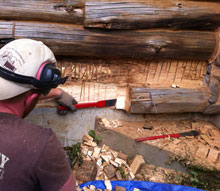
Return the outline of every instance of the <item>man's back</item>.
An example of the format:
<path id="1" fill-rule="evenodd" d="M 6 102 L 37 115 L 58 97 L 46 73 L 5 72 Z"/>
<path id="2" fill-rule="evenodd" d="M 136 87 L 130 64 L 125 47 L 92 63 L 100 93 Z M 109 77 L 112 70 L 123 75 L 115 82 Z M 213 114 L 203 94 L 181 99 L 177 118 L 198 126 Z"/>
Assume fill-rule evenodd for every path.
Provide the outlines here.
<path id="1" fill-rule="evenodd" d="M 32 125 L 21 119 L 13 115 L 4 113 L 0 113 L 0 191 L 29 191 L 38 190 L 54 191 L 58 190 L 63 186 L 70 176 L 71 170 L 65 159 L 65 153 L 59 141 L 51 130 L 36 125 Z"/>

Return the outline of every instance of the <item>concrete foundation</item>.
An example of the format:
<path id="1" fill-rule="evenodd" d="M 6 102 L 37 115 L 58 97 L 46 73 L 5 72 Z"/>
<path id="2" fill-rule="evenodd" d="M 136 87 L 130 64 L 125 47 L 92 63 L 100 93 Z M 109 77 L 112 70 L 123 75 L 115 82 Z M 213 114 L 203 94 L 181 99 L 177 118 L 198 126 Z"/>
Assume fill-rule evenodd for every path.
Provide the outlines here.
<path id="1" fill-rule="evenodd" d="M 82 136 L 90 130 L 95 128 L 96 117 L 101 117 L 105 118 L 109 120 L 138 121 L 146 121 L 155 120 L 159 121 L 170 120 L 175 120 L 177 121 L 186 119 L 195 120 L 204 120 L 211 121 L 219 127 L 220 125 L 220 117 L 218 116 L 209 117 L 208 115 L 204 115 L 196 113 L 174 114 L 150 114 L 129 114 L 125 112 L 109 108 L 100 108 L 80 109 L 73 113 L 69 113 L 64 116 L 59 116 L 56 112 L 56 108 L 38 108 L 33 110 L 26 120 L 34 124 L 41 125 L 45 127 L 50 128 L 56 133 L 58 137 L 61 141 L 64 146 L 70 146 L 81 140 Z M 171 152 L 164 151 L 149 145 L 143 143 L 137 145 L 134 141 L 128 138 L 113 132 L 109 133 L 104 132 L 102 135 L 104 144 L 109 145 L 113 149 L 122 151 L 128 154 L 132 158 L 135 154 L 140 154 L 144 155 L 146 161 L 157 166 L 174 169 L 180 171 L 185 171 L 185 169 L 178 164 L 167 165 L 166 163 L 168 160 Z M 118 144 L 118 140 L 122 140 L 122 136 L 125 144 Z"/>
<path id="2" fill-rule="evenodd" d="M 162 120 L 160 121 L 167 120 L 175 120 L 188 119 L 197 120 L 195 119 L 209 120 L 213 123 L 220 127 L 220 117 L 218 116 L 209 117 L 208 115 L 204 115 L 197 113 L 173 114 L 129 114 L 123 111 L 113 109 L 109 108 L 100 108 L 80 109 L 73 113 L 69 112 L 67 115 L 61 116 L 58 115 L 55 108 L 35 108 L 32 112 L 26 119 L 28 121 L 34 124 L 41 125 L 48 128 L 52 128 L 59 138 L 64 146 L 70 146 L 74 144 L 80 140 L 85 133 L 94 128 L 95 124 L 95 117 L 103 117 L 112 120 L 110 119 L 129 121 L 137 121 Z"/>

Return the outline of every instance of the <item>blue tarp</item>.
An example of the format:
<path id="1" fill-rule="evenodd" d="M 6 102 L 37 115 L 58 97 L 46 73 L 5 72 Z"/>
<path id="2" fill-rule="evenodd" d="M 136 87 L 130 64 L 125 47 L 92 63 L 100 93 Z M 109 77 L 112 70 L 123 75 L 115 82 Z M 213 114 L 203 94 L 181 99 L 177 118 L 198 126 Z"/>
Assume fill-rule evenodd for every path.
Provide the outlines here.
<path id="1" fill-rule="evenodd" d="M 133 191 L 134 188 L 137 188 L 141 190 L 142 191 L 202 191 L 202 190 L 195 188 L 185 186 L 168 184 L 163 183 L 159 183 L 144 181 L 111 181 L 112 187 L 114 191 L 116 185 L 118 186 L 125 187 L 126 189 L 126 191 Z M 105 187 L 104 181 L 100 180 L 96 181 L 87 182 L 85 183 L 80 185 L 80 188 L 82 188 L 85 186 L 87 186 L 94 185 L 96 188 L 101 189 L 104 191 Z"/>

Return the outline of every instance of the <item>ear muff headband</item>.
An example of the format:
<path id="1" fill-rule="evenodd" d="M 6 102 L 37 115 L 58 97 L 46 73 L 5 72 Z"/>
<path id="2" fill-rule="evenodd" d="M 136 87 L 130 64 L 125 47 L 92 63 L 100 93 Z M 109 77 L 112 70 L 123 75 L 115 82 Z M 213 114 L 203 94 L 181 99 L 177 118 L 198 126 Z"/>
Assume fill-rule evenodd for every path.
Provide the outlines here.
<path id="1" fill-rule="evenodd" d="M 53 88 L 56 88 L 58 85 L 63 84 L 65 83 L 68 77 L 61 78 L 60 75 L 60 71 L 52 64 L 46 64 L 42 71 L 41 75 L 40 80 L 37 80 L 36 78 L 28 76 L 17 74 L 8 70 L 4 68 L 0 67 L 0 77 L 1 77 L 7 80 L 17 83 L 31 85 L 36 88 L 43 90 L 49 90 Z"/>

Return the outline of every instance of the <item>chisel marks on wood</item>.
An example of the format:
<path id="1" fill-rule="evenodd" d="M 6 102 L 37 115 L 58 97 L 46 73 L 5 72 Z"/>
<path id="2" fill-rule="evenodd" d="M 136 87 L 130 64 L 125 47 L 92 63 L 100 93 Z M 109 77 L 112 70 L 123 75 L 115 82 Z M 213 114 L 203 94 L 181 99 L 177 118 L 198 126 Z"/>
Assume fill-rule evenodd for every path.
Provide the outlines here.
<path id="1" fill-rule="evenodd" d="M 164 60 L 159 62 L 157 61 L 135 60 L 136 61 L 120 60 L 107 60 L 91 59 L 93 60 L 63 61 L 59 62 L 58 65 L 62 70 L 62 73 L 71 77 L 68 81 L 75 82 L 87 82 L 110 83 L 114 83 L 119 84 L 123 83 L 128 84 L 133 83 L 145 85 L 148 84 L 169 84 L 175 82 L 194 81 L 202 82 L 204 76 L 206 71 L 207 62 L 203 61 L 186 61 Z"/>

